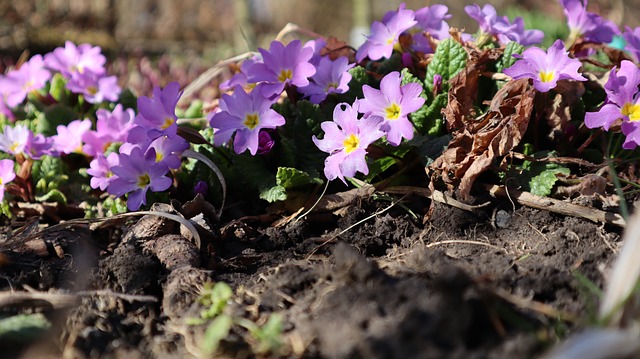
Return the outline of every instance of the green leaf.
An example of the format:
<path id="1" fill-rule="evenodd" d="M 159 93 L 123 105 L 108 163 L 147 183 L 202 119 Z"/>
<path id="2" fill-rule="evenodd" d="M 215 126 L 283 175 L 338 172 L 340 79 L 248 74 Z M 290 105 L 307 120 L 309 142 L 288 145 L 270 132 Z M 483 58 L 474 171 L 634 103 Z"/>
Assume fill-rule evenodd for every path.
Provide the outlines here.
<path id="1" fill-rule="evenodd" d="M 447 82 L 466 66 L 467 54 L 463 46 L 452 38 L 447 38 L 439 43 L 434 54 L 432 61 L 427 67 L 425 79 L 425 84 L 430 93 L 433 91 L 433 81 L 434 75 L 438 74 L 442 76 L 443 82 L 443 92 L 448 91 L 448 87 Z"/>
<path id="2" fill-rule="evenodd" d="M 303 171 L 299 170 L 295 168 L 285 167 L 279 167 L 277 171 L 276 178 L 276 184 L 286 189 L 294 188 L 311 184 L 322 184 L 323 182 L 321 178 L 312 177 L 307 173 Z"/>
<path id="3" fill-rule="evenodd" d="M 370 182 L 377 176 L 381 174 L 388 169 L 393 166 L 396 162 L 394 158 L 388 156 L 380 158 L 373 161 L 369 166 L 369 174 L 365 178 L 365 182 Z"/>
<path id="4" fill-rule="evenodd" d="M 205 353 L 207 357 L 210 356 L 216 352 L 221 341 L 228 336 L 234 320 L 228 315 L 220 315 L 211 322 L 205 331 L 201 345 L 201 350 Z"/>
<path id="5" fill-rule="evenodd" d="M 499 61 L 497 62 L 496 67 L 497 72 L 503 72 L 503 70 L 512 66 L 518 59 L 512 56 L 515 54 L 521 54 L 524 50 L 524 46 L 515 41 L 510 41 L 505 47 L 504 53 Z"/>
<path id="6" fill-rule="evenodd" d="M 569 175 L 571 171 L 567 168 L 563 167 L 548 169 L 541 172 L 539 175 L 532 177 L 529 183 L 531 193 L 540 196 L 547 196 L 551 194 L 551 191 L 557 180 L 556 174 L 560 174 Z"/>
<path id="7" fill-rule="evenodd" d="M 62 103 L 67 103 L 67 99 L 66 80 L 60 73 L 56 73 L 52 78 L 49 93 L 57 102 Z"/>
<path id="8" fill-rule="evenodd" d="M 278 201 L 283 201 L 287 199 L 286 189 L 281 186 L 277 185 L 260 191 L 259 197 L 262 199 L 267 201 L 271 203 Z"/>
<path id="9" fill-rule="evenodd" d="M 258 342 L 257 348 L 255 348 L 257 353 L 276 353 L 283 346 L 283 318 L 281 314 L 277 313 L 272 313 L 266 323 L 262 327 L 251 330 L 251 334 Z"/>
<path id="10" fill-rule="evenodd" d="M 56 189 L 52 189 L 43 195 L 33 197 L 38 201 L 41 202 L 56 202 L 60 203 L 65 204 L 67 203 L 67 199 L 66 197 L 60 190 Z"/>
<path id="11" fill-rule="evenodd" d="M 410 115 L 410 118 L 419 133 L 434 136 L 440 136 L 445 132 L 444 119 L 443 121 L 442 110 L 447 106 L 448 100 L 448 95 L 445 91 L 444 93 L 440 93 L 430 102 L 427 101 L 420 109 Z"/>
<path id="12" fill-rule="evenodd" d="M 59 189 L 60 185 L 64 183 L 68 180 L 68 176 L 64 174 L 64 166 L 61 159 L 59 157 L 49 156 L 42 156 L 40 160 L 34 161 L 32 168 L 32 180 L 35 184 L 36 196 L 46 196 L 51 191 L 55 189 Z M 55 194 L 50 194 L 51 198 L 55 198 L 62 199 Z M 66 203 L 66 197 L 64 201 Z"/>
<path id="13" fill-rule="evenodd" d="M 401 72 L 401 85 L 405 85 L 409 83 L 416 83 L 422 86 L 424 86 L 424 82 L 417 77 L 413 74 L 411 72 L 408 68 L 404 68 Z"/>
<path id="14" fill-rule="evenodd" d="M 192 101 L 189 107 L 185 110 L 184 115 L 185 118 L 198 118 L 203 117 L 203 101 L 197 99 Z"/>
<path id="15" fill-rule="evenodd" d="M 201 313 L 201 317 L 207 319 L 213 318 L 221 314 L 229 301 L 233 296 L 233 291 L 227 283 L 223 282 L 217 282 L 212 286 L 209 284 L 205 285 L 204 293 L 200 296 L 199 302 L 208 308 Z"/>

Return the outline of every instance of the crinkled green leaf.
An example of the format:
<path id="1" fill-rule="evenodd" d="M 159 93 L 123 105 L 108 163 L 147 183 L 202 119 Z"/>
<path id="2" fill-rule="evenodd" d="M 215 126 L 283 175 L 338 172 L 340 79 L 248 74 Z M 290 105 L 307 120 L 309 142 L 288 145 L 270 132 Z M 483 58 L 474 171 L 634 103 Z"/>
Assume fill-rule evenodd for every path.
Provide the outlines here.
<path id="1" fill-rule="evenodd" d="M 424 82 L 413 74 L 411 72 L 408 68 L 404 68 L 401 72 L 401 85 L 405 85 L 409 83 L 416 83 L 422 86 L 424 86 Z"/>
<path id="2" fill-rule="evenodd" d="M 377 176 L 381 174 L 385 171 L 390 168 L 396 163 L 396 159 L 391 157 L 387 156 L 385 157 L 379 158 L 373 161 L 369 166 L 369 172 L 364 181 L 370 182 Z"/>
<path id="3" fill-rule="evenodd" d="M 434 136 L 442 135 L 445 131 L 445 129 L 442 111 L 446 106 L 448 102 L 448 93 L 439 93 L 431 102 L 427 101 L 420 109 L 410 115 L 410 119 L 414 124 L 419 133 Z"/>
<path id="4" fill-rule="evenodd" d="M 60 203 L 65 204 L 67 203 L 67 199 L 65 195 L 60 190 L 56 189 L 51 189 L 46 193 L 42 195 L 38 196 L 35 196 L 36 201 L 43 202 L 56 202 Z"/>
<path id="5" fill-rule="evenodd" d="M 44 196 L 54 189 L 59 189 L 60 185 L 64 183 L 68 180 L 68 176 L 64 174 L 64 166 L 61 159 L 59 157 L 49 156 L 41 156 L 43 157 L 39 160 L 34 161 L 32 168 L 32 181 L 37 185 L 35 186 L 36 192 L 36 196 Z"/>
<path id="6" fill-rule="evenodd" d="M 524 50 L 524 46 L 515 41 L 510 41 L 505 47 L 504 53 L 499 61 L 497 62 L 496 67 L 497 72 L 503 72 L 503 70 L 512 66 L 518 59 L 512 56 L 515 54 L 521 54 Z"/>
<path id="7" fill-rule="evenodd" d="M 201 344 L 201 350 L 207 357 L 210 356 L 216 352 L 221 341 L 228 336 L 229 332 L 230 332 L 233 321 L 232 317 L 228 315 L 221 315 L 217 317 L 210 323 L 205 332 Z"/>
<path id="8" fill-rule="evenodd" d="M 523 166 L 523 171 L 521 176 L 524 189 L 538 196 L 549 196 L 555 184 L 558 179 L 556 174 L 570 175 L 570 169 L 554 163 L 532 162 L 526 162 Z"/>
<path id="9" fill-rule="evenodd" d="M 447 38 L 439 43 L 434 54 L 431 62 L 427 67 L 425 79 L 425 84 L 430 93 L 433 91 L 433 81 L 434 75 L 438 74 L 442 76 L 443 84 L 443 89 L 444 93 L 448 90 L 447 86 L 447 82 L 466 66 L 467 54 L 463 46 L 452 38 Z"/>
<path id="10" fill-rule="evenodd" d="M 279 167 L 277 171 L 276 178 L 276 184 L 286 189 L 294 188 L 311 184 L 321 184 L 324 182 L 319 178 L 310 176 L 309 174 L 303 171 L 299 170 L 295 168 L 287 167 Z"/>
<path id="11" fill-rule="evenodd" d="M 67 101 L 66 79 L 59 73 L 56 73 L 51 80 L 51 85 L 49 90 L 49 94 L 59 103 L 66 103 Z"/>
<path id="12" fill-rule="evenodd" d="M 260 198 L 269 202 L 283 201 L 287 199 L 286 189 L 281 186 L 277 185 L 272 187 L 262 190 L 259 195 Z"/>

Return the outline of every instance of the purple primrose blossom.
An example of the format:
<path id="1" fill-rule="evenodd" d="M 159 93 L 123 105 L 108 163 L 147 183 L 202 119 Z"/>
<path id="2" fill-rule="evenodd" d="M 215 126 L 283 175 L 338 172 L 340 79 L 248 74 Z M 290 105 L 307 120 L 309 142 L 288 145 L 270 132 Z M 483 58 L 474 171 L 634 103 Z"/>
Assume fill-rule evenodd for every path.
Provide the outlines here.
<path id="1" fill-rule="evenodd" d="M 18 70 L 9 71 L 0 83 L 0 92 L 6 103 L 10 107 L 14 107 L 23 102 L 29 93 L 41 89 L 51 77 L 51 73 L 44 67 L 43 59 L 41 55 L 35 55 L 28 61 L 23 64 Z"/>
<path id="2" fill-rule="evenodd" d="M 6 125 L 1 135 L 0 133 L 0 150 L 10 154 L 16 155 L 26 153 L 27 149 L 30 145 L 33 138 L 33 133 L 24 125 L 17 125 L 13 127 Z"/>
<path id="3" fill-rule="evenodd" d="M 540 43 L 544 37 L 544 33 L 540 30 L 525 30 L 524 25 L 524 21 L 521 17 L 517 17 L 512 24 L 506 16 L 498 17 L 495 7 L 489 4 L 485 4 L 482 8 L 476 4 L 465 6 L 465 12 L 472 18 L 478 22 L 481 33 L 492 35 L 496 37 L 500 43 L 505 44 L 511 41 L 515 41 L 524 46 L 527 46 Z"/>
<path id="4" fill-rule="evenodd" d="M 633 29 L 627 26 L 625 32 L 623 33 L 623 37 L 626 43 L 624 50 L 628 51 L 632 55 L 636 62 L 640 61 L 640 26 Z"/>
<path id="5" fill-rule="evenodd" d="M 163 89 L 156 87 L 153 90 L 153 97 L 149 98 L 144 96 L 140 97 L 137 102 L 139 113 L 134 122 L 139 125 L 148 130 L 148 136 L 151 138 L 156 138 L 162 135 L 166 135 L 173 138 L 177 133 L 177 117 L 175 114 L 175 110 L 182 93 L 178 82 L 171 82 Z"/>
<path id="6" fill-rule="evenodd" d="M 345 177 L 354 177 L 358 171 L 367 175 L 369 170 L 365 159 L 367 147 L 385 134 L 379 129 L 383 122 L 382 117 L 372 116 L 358 120 L 358 109 L 342 102 L 335 107 L 333 115 L 333 121 L 328 121 L 321 123 L 321 127 L 325 134 L 323 139 L 319 139 L 313 136 L 312 140 L 321 151 L 329 153 L 325 161 L 324 173 L 329 181 L 338 178 L 346 184 Z"/>
<path id="7" fill-rule="evenodd" d="M 310 47 L 303 47 L 300 40 L 295 40 L 286 45 L 278 41 L 272 41 L 269 50 L 259 48 L 260 53 L 262 54 L 263 62 L 257 62 L 248 69 L 248 81 L 254 83 L 262 82 L 264 83 L 260 90 L 263 96 L 270 98 L 280 95 L 284 89 L 286 85 L 293 85 L 299 87 L 303 87 L 309 84 L 308 78 L 314 75 L 316 71 L 315 67 L 309 62 L 313 55 L 314 50 Z"/>
<path id="8" fill-rule="evenodd" d="M 110 183 L 116 178 L 111 170 L 115 166 L 119 165 L 119 154 L 113 152 L 106 156 L 102 153 L 98 153 L 90 163 L 90 168 L 86 171 L 92 177 L 90 181 L 90 186 L 95 189 L 99 189 L 105 191 Z"/>
<path id="9" fill-rule="evenodd" d="M 311 103 L 318 104 L 324 100 L 328 94 L 335 93 L 345 93 L 349 89 L 348 85 L 352 77 L 347 71 L 356 65 L 348 63 L 348 58 L 343 56 L 333 61 L 328 57 L 322 57 L 319 61 L 316 72 L 311 78 L 311 82 L 307 86 L 299 88 L 299 91 L 306 96 L 309 96 Z"/>
<path id="10" fill-rule="evenodd" d="M 579 81 L 587 81 L 578 71 L 581 66 L 581 62 L 576 59 L 570 58 L 561 40 L 556 40 L 547 52 L 537 47 L 532 47 L 527 49 L 520 55 L 513 55 L 519 58 L 512 66 L 504 70 L 505 74 L 515 79 L 528 78 L 533 79 L 533 84 L 536 90 L 543 92 L 547 92 L 556 87 L 558 81 L 568 79 Z"/>
<path id="11" fill-rule="evenodd" d="M 161 192 L 166 190 L 172 185 L 172 179 L 166 176 L 167 172 L 166 166 L 160 163 L 156 163 L 156 157 L 155 150 L 151 149 L 145 152 L 139 148 L 133 148 L 129 154 L 120 154 L 119 164 L 110 168 L 117 177 L 108 183 L 107 192 L 119 197 L 128 193 L 127 208 L 132 211 L 138 210 L 141 206 L 146 204 L 146 194 L 149 189 L 155 192 Z"/>
<path id="12" fill-rule="evenodd" d="M 405 9 L 402 4 L 396 12 L 388 12 L 382 22 L 378 21 L 374 21 L 371 26 L 370 33 L 365 42 L 357 51 L 356 55 L 356 59 L 359 63 L 367 57 L 372 60 L 378 60 L 382 58 L 388 58 L 392 55 L 394 48 L 399 42 L 399 38 L 402 33 L 417 24 L 414 11 Z"/>
<path id="13" fill-rule="evenodd" d="M 619 70 L 613 69 L 605 86 L 605 91 L 607 95 L 607 101 L 598 111 L 585 113 L 585 125 L 589 128 L 596 128 L 601 127 L 608 132 L 611 125 L 618 120 L 622 120 L 621 129 L 626 138 L 622 148 L 629 149 L 633 149 L 640 144 L 640 94 L 638 90 L 640 83 L 640 70 L 633 62 L 626 60 L 622 60 Z"/>
<path id="14" fill-rule="evenodd" d="M 44 155 L 51 155 L 56 156 L 59 154 L 53 150 L 53 137 L 46 137 L 42 134 L 36 134 L 28 143 L 26 149 L 27 154 L 33 159 L 38 160 Z"/>
<path id="15" fill-rule="evenodd" d="M 265 154 L 271 151 L 275 143 L 268 131 L 260 131 L 259 136 L 259 141 L 257 153 L 259 155 Z"/>
<path id="16" fill-rule="evenodd" d="M 90 72 L 86 72 L 81 75 L 76 76 L 69 80 L 66 86 L 72 93 L 82 94 L 85 100 L 90 103 L 95 104 L 100 103 L 106 100 L 113 102 L 117 101 L 121 92 L 121 89 L 118 84 L 116 76 L 103 76 Z"/>
<path id="17" fill-rule="evenodd" d="M 9 159 L 0 160 L 0 201 L 4 200 L 5 185 L 15 179 L 16 175 L 14 171 L 14 162 Z"/>
<path id="18" fill-rule="evenodd" d="M 229 141 L 235 132 L 234 143 L 234 149 L 237 154 L 241 153 L 248 149 L 253 156 L 257 153 L 259 144 L 259 133 L 261 129 L 273 129 L 286 123 L 284 117 L 271 108 L 273 102 L 262 95 L 261 88 L 264 84 L 259 84 L 255 89 L 248 94 L 240 87 L 236 87 L 232 95 L 223 94 L 218 105 L 221 111 L 208 115 L 210 124 L 216 131 L 214 134 L 214 144 L 218 146 Z"/>
<path id="19" fill-rule="evenodd" d="M 101 76 L 106 73 L 105 65 L 106 61 L 105 57 L 101 52 L 101 48 L 97 46 L 93 46 L 89 44 L 83 44 L 76 46 L 72 41 L 66 41 L 65 46 L 54 49 L 51 53 L 46 54 L 44 58 L 45 64 L 48 68 L 59 72 L 66 78 L 71 79 L 82 76 L 88 72 Z"/>
<path id="20" fill-rule="evenodd" d="M 418 25 L 422 30 L 430 33 L 430 35 L 436 39 L 441 40 L 450 37 L 449 31 L 450 27 L 446 21 L 452 17 L 452 15 L 448 13 L 448 6 L 440 4 L 435 4 L 420 9 L 415 12 L 415 19 Z"/>
<path id="21" fill-rule="evenodd" d="M 99 153 L 104 153 L 111 144 L 117 142 L 126 142 L 129 131 L 132 129 L 135 116 L 133 109 L 123 109 L 120 103 L 111 112 L 105 109 L 98 109 L 96 112 L 96 130 L 89 130 L 83 134 L 82 139 L 85 144 L 83 147 L 83 152 L 90 156 L 94 156 Z"/>
<path id="22" fill-rule="evenodd" d="M 71 122 L 66 126 L 62 125 L 57 126 L 57 135 L 53 135 L 53 148 L 57 151 L 64 154 L 77 153 L 83 153 L 83 143 L 82 139 L 85 133 L 91 129 L 92 123 L 88 118 L 83 120 L 75 120 Z"/>
<path id="23" fill-rule="evenodd" d="M 156 163 L 164 165 L 168 169 L 176 169 L 180 167 L 181 163 L 180 159 L 182 152 L 189 148 L 190 144 L 184 138 L 177 136 L 170 138 L 166 136 L 162 136 L 153 140 L 148 146 L 147 151 L 153 149 L 156 156 Z"/>
<path id="24" fill-rule="evenodd" d="M 358 100 L 359 112 L 364 113 L 366 117 L 373 116 L 381 117 L 384 121 L 380 129 L 386 133 L 388 142 L 394 146 L 398 146 L 404 137 L 409 140 L 413 138 L 414 130 L 413 125 L 408 118 L 409 114 L 420 109 L 425 102 L 425 99 L 421 97 L 422 88 L 419 84 L 411 83 L 401 86 L 402 79 L 399 72 L 395 71 L 386 75 L 381 81 L 380 86 L 380 90 L 375 89 L 367 85 L 363 86 L 364 99 Z"/>
<path id="25" fill-rule="evenodd" d="M 575 41 L 578 37 L 583 37 L 585 41 L 599 43 L 608 43 L 613 40 L 613 36 L 620 33 L 619 29 L 612 21 L 603 19 L 600 15 L 587 11 L 588 0 L 560 0 L 564 12 L 567 18 L 568 25 L 570 32 L 569 38 Z"/>

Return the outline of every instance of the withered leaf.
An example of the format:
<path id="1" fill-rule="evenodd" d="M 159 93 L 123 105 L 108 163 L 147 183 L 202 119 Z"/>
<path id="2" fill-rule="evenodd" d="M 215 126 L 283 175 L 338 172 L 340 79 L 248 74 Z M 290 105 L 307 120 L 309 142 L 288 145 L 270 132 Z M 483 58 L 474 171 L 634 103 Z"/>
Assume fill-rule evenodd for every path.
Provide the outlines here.
<path id="1" fill-rule="evenodd" d="M 445 110 L 448 124 L 453 124 L 461 127 L 455 134 L 447 150 L 429 167 L 441 176 L 450 189 L 456 188 L 462 200 L 468 199 L 473 183 L 478 176 L 489 168 L 497 157 L 504 156 L 519 144 L 528 126 L 534 105 L 535 91 L 533 87 L 529 85 L 528 79 L 508 81 L 495 95 L 488 110 L 485 114 L 474 119 L 469 118 L 472 94 L 462 88 L 450 94 L 450 105 L 454 102 L 454 106 L 448 106 Z M 473 70 L 461 74 L 453 80 L 458 87 L 470 81 L 466 79 L 470 72 L 475 79 L 471 79 L 470 85 L 477 87 L 472 81 L 476 81 L 479 74 L 473 74 Z M 466 96 L 466 98 L 458 98 L 454 96 Z"/>

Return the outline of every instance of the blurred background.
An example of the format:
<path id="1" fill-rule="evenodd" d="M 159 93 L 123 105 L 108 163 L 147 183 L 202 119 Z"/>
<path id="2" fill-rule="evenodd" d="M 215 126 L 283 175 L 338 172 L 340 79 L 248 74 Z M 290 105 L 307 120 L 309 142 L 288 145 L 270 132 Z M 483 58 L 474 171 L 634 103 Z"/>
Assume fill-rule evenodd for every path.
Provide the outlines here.
<path id="1" fill-rule="evenodd" d="M 101 46 L 109 51 L 157 53 L 176 52 L 197 52 L 210 59 L 217 60 L 250 50 L 255 50 L 257 46 L 265 47 L 289 21 L 320 34 L 349 41 L 353 30 L 357 33 L 368 32 L 368 27 L 372 20 L 379 20 L 386 11 L 395 9 L 402 1 L 369 0 L 134 0 L 0 0 L 0 52 L 13 53 L 28 49 L 47 51 L 69 40 L 79 43 L 88 42 Z M 501 13 L 511 17 L 537 15 L 546 22 L 565 22 L 559 1 L 516 0 L 489 0 Z M 640 0 L 592 0 L 589 5 L 590 10 L 605 16 L 620 25 L 638 26 L 640 7 Z M 452 26 L 465 28 L 470 33 L 478 28 L 463 11 L 464 6 L 473 3 L 468 0 L 442 1 L 448 6 L 453 16 L 449 22 Z M 407 8 L 414 10 L 438 2 L 406 0 Z M 538 25 L 529 23 L 525 22 L 529 28 Z"/>
<path id="2" fill-rule="evenodd" d="M 25 58 L 36 53 L 45 53 L 69 40 L 78 43 L 86 42 L 101 46 L 122 78 L 121 85 L 138 87 L 138 94 L 146 93 L 153 85 L 164 85 L 170 79 L 179 81 L 183 86 L 217 61 L 261 47 L 268 48 L 269 44 L 286 24 L 290 22 L 324 36 L 334 36 L 357 47 L 373 20 L 380 20 L 385 12 L 396 9 L 402 1 L 374 0 L 108 0 L 0 0 L 0 72 L 15 63 L 20 56 Z M 518 15 L 524 17 L 526 26 L 546 31 L 545 45 L 567 34 L 566 21 L 558 0 L 547 1 L 531 0 L 490 0 L 479 4 L 492 3 L 501 15 L 507 15 L 511 20 Z M 620 25 L 635 27 L 640 25 L 640 0 L 591 0 L 589 10 L 600 14 Z M 449 21 L 450 25 L 471 32 L 477 31 L 477 24 L 466 15 L 463 7 L 473 3 L 469 0 L 452 0 L 439 2 L 406 0 L 406 7 L 414 10 L 436 3 L 445 3 L 453 16 Z"/>

